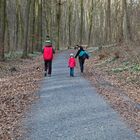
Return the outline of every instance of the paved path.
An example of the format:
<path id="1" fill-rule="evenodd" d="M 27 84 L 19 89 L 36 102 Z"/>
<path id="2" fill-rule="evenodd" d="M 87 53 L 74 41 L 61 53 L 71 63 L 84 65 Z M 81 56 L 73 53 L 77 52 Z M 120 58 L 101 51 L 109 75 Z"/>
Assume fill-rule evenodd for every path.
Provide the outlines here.
<path id="1" fill-rule="evenodd" d="M 120 118 L 116 112 L 115 113 L 111 107 L 97 94 L 95 89 L 90 84 L 87 80 L 85 80 L 77 71 L 74 78 L 69 77 L 69 70 L 67 66 L 67 51 L 66 53 L 62 53 L 58 55 L 57 59 L 53 62 L 53 72 L 52 77 L 48 77 L 44 79 L 42 87 L 39 92 L 40 98 L 32 107 L 31 112 L 28 116 L 25 122 L 25 126 L 29 131 L 29 132 L 24 140 L 140 140 L 140 138 L 136 137 L 132 130 L 128 129 L 124 122 Z"/>

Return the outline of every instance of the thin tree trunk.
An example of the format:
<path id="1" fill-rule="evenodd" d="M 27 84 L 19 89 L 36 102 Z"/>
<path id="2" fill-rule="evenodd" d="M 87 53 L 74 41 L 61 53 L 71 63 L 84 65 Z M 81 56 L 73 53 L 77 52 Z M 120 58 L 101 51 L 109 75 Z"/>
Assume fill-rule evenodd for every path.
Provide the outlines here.
<path id="1" fill-rule="evenodd" d="M 20 1 L 16 0 L 16 44 L 15 42 L 16 47 L 15 47 L 17 51 L 18 47 L 19 35 L 19 2 Z"/>
<path id="2" fill-rule="evenodd" d="M 105 37 L 106 43 L 110 43 L 111 39 L 111 7 L 110 9 L 111 0 L 107 0 L 106 13 L 105 24 L 106 22 L 105 31 L 105 35 L 106 33 Z"/>
<path id="3" fill-rule="evenodd" d="M 123 23 L 124 33 L 123 31 L 125 38 L 126 41 L 131 40 L 132 40 L 131 30 L 130 25 L 130 21 L 127 8 L 127 1 L 125 0 L 121 1 L 123 2 L 124 16 L 123 19 Z"/>
<path id="4" fill-rule="evenodd" d="M 81 0 L 81 4 L 80 2 L 81 8 L 81 17 L 80 30 L 80 44 L 84 43 L 83 42 L 83 17 L 84 9 L 83 4 L 83 0 Z"/>
<path id="5" fill-rule="evenodd" d="M 58 28 L 58 32 L 57 30 L 58 34 L 57 46 L 57 50 L 61 49 L 60 48 L 60 27 L 61 13 L 61 0 L 59 0 L 58 7 L 57 20 Z"/>
<path id="6" fill-rule="evenodd" d="M 69 2 L 69 12 L 68 23 L 69 27 L 68 25 L 69 31 L 69 41 L 68 50 L 71 46 L 71 27 L 72 13 L 72 4 L 71 0 Z"/>
<path id="7" fill-rule="evenodd" d="M 33 11 L 32 24 L 32 39 L 31 52 L 33 55 L 34 50 L 35 36 L 35 0 L 33 0 L 33 10 L 31 11 Z"/>
<path id="8" fill-rule="evenodd" d="M 11 52 L 10 51 L 10 32 L 8 19 L 7 14 L 6 17 L 6 23 L 7 35 L 7 53 Z"/>
<path id="9" fill-rule="evenodd" d="M 91 8 L 89 18 L 90 22 L 89 23 L 89 29 L 88 42 L 88 47 L 90 47 L 91 35 L 93 24 L 93 9 L 94 5 L 93 0 L 92 0 L 91 4 Z"/>
<path id="10" fill-rule="evenodd" d="M 42 20 L 42 0 L 40 0 L 41 4 L 40 2 L 40 49 L 39 49 L 41 53 L 42 49 L 42 45 L 43 37 L 42 24 L 43 23 Z"/>
<path id="11" fill-rule="evenodd" d="M 29 16 L 30 8 L 31 0 L 28 0 L 27 4 L 26 15 L 25 13 L 26 18 L 25 25 L 25 40 L 24 45 L 23 56 L 21 57 L 26 58 L 28 54 L 28 36 L 29 22 Z"/>
<path id="12" fill-rule="evenodd" d="M 1 14 L 0 19 L 0 61 L 3 61 L 4 59 L 4 47 L 5 33 L 5 29 L 6 25 L 5 27 L 6 23 L 6 0 L 1 0 L 0 3 L 0 16 Z"/>

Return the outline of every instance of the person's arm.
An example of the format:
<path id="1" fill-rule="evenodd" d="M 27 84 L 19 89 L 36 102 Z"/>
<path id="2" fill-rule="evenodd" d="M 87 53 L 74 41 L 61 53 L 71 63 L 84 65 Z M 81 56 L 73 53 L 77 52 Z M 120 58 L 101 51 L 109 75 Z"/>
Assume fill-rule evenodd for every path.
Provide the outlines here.
<path id="1" fill-rule="evenodd" d="M 44 52 L 44 46 L 42 49 L 42 55 Z"/>
<path id="2" fill-rule="evenodd" d="M 74 58 L 74 64 L 76 67 L 76 60 Z"/>
<path id="3" fill-rule="evenodd" d="M 70 67 L 70 59 L 69 57 L 68 63 L 68 67 Z"/>
<path id="4" fill-rule="evenodd" d="M 53 47 L 53 54 L 55 54 L 55 51 Z"/>
<path id="5" fill-rule="evenodd" d="M 77 55 L 76 53 L 75 58 L 77 58 L 78 54 L 79 56 L 80 50 L 78 50 Z"/>
<path id="6" fill-rule="evenodd" d="M 52 44 L 53 54 L 55 54 L 55 50 L 53 45 Z"/>

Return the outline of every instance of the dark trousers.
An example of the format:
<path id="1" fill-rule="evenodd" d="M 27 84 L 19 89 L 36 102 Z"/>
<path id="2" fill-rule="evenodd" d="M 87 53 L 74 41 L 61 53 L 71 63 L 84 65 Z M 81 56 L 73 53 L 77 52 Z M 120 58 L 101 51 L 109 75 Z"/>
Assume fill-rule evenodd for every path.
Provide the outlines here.
<path id="1" fill-rule="evenodd" d="M 83 73 L 84 69 L 84 65 L 85 59 L 79 58 L 79 62 L 81 73 Z"/>
<path id="2" fill-rule="evenodd" d="M 51 75 L 52 71 L 52 60 L 46 60 L 44 61 L 45 65 L 45 71 L 48 72 L 49 75 Z"/>
<path id="3" fill-rule="evenodd" d="M 74 76 L 74 68 L 70 68 L 70 76 Z"/>

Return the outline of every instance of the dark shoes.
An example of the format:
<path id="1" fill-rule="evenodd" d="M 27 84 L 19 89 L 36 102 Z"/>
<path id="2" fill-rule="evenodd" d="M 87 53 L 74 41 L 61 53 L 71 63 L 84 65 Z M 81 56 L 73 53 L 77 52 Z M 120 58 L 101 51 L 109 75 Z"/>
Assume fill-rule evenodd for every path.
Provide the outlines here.
<path id="1" fill-rule="evenodd" d="M 46 78 L 47 74 L 47 73 L 46 70 L 44 75 Z"/>
<path id="2" fill-rule="evenodd" d="M 51 77 L 51 74 L 47 74 L 47 72 L 45 72 L 44 75 L 46 77 Z"/>
<path id="3" fill-rule="evenodd" d="M 48 74 L 48 77 L 51 77 L 51 74 Z"/>

